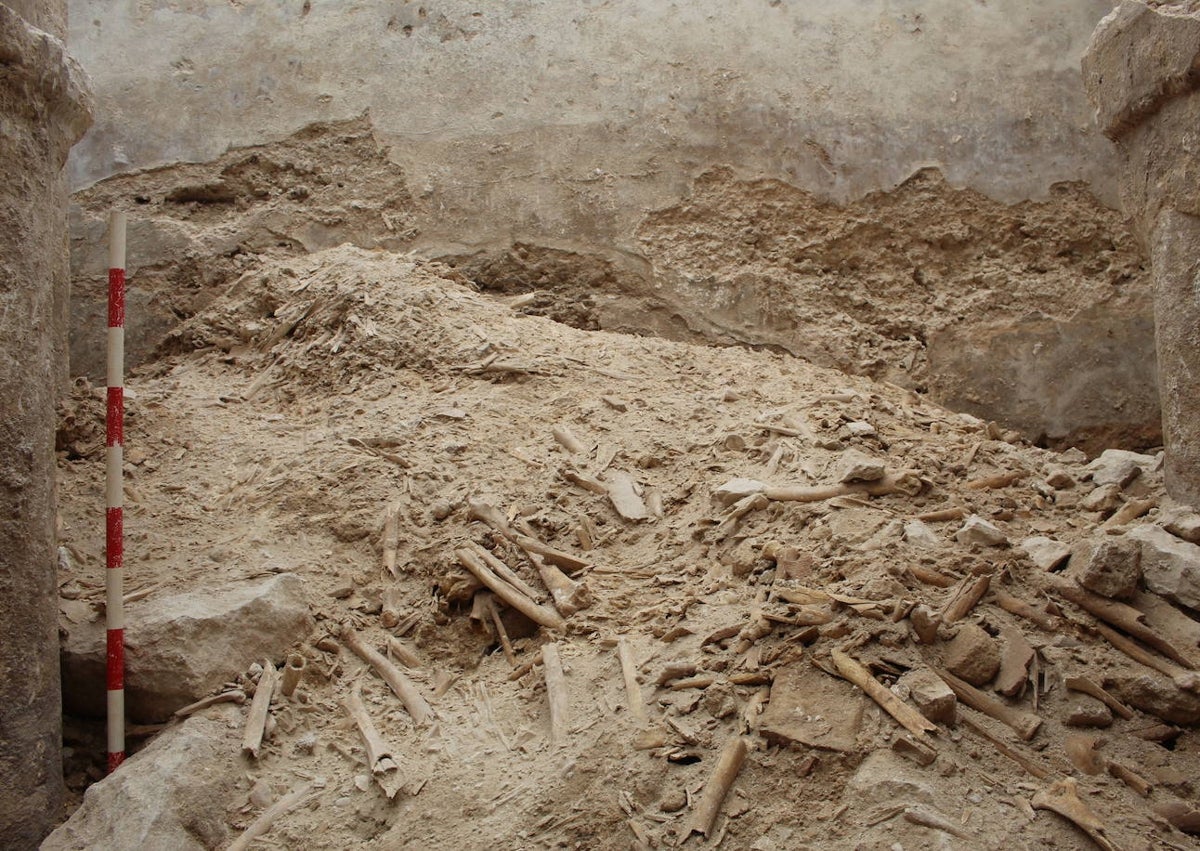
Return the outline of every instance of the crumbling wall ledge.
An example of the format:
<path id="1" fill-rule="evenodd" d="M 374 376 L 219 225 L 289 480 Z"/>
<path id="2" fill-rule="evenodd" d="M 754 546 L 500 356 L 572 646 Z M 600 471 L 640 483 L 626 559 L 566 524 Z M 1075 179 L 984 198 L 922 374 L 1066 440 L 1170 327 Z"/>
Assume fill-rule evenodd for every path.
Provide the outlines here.
<path id="1" fill-rule="evenodd" d="M 1117 144 L 1122 156 L 1121 195 L 1152 260 L 1159 384 L 1166 451 L 1166 488 L 1174 499 L 1200 506 L 1200 13 L 1193 3 L 1124 0 L 1097 28 L 1082 61 L 1084 81 L 1102 131 Z"/>
<path id="2" fill-rule="evenodd" d="M 33 25 L 20 12 L 34 10 L 36 22 L 63 30 L 66 1 L 11 5 L 0 0 L 0 253 L 0 743 L 0 848 L 33 848 L 62 815 L 61 712 L 58 657 L 54 468 L 55 405 L 66 378 L 66 338 L 69 277 L 67 263 L 65 162 L 68 151 L 90 123 L 91 102 L 84 72 L 68 55 L 60 38 Z"/>

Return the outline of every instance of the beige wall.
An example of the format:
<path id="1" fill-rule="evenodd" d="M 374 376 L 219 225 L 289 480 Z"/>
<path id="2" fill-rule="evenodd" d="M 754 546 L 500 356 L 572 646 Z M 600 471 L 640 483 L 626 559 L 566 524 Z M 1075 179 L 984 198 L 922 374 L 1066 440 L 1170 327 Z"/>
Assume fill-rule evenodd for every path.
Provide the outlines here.
<path id="1" fill-rule="evenodd" d="M 100 106 L 95 127 L 73 155 L 69 173 L 75 188 L 120 171 L 174 162 L 209 160 L 229 147 L 278 139 L 313 121 L 349 118 L 367 111 L 426 204 L 421 240 L 481 243 L 514 238 L 595 239 L 624 246 L 643 211 L 674 201 L 701 166 L 724 162 L 749 175 L 772 176 L 838 201 L 895 185 L 921 166 L 939 165 L 952 184 L 972 186 L 1002 201 L 1043 196 L 1054 181 L 1083 179 L 1114 204 L 1110 144 L 1094 131 L 1078 73 L 1080 55 L 1096 22 L 1112 8 L 1108 0 L 866 0 L 840 3 L 809 0 L 625 0 L 580 2 L 429 0 L 267 0 L 251 3 L 205 0 L 71 0 L 71 43 L 95 81 Z"/>

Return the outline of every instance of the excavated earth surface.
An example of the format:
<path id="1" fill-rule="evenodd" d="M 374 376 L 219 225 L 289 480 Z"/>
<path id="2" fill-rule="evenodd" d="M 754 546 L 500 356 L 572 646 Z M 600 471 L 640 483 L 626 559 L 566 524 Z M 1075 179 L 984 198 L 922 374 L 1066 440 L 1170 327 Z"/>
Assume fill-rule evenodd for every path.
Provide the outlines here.
<path id="1" fill-rule="evenodd" d="M 1154 654 L 1173 679 L 1133 661 L 1099 634 L 1096 619 L 1055 592 L 1089 557 L 1079 549 L 1062 574 L 1033 561 L 1035 535 L 1077 547 L 1166 522 L 1158 457 L 1136 456 L 1111 482 L 1079 452 L 1037 449 L 990 423 L 944 409 L 901 387 L 812 365 L 783 352 L 713 347 L 575 328 L 514 310 L 528 299 L 481 294 L 456 270 L 408 255 L 343 246 L 302 256 L 261 259 L 167 334 L 161 349 L 130 377 L 125 478 L 130 641 L 142 608 L 165 596 L 298 573 L 316 627 L 287 639 L 308 664 L 296 693 L 272 699 L 273 730 L 255 759 L 240 750 L 250 702 L 215 704 L 186 721 L 130 729 L 149 749 L 89 791 L 80 809 L 45 847 L 123 847 L 120 813 L 97 812 L 102 792 L 192 728 L 204 739 L 170 775 L 189 802 L 160 816 L 182 820 L 192 848 L 222 847 L 293 789 L 303 796 L 254 848 L 662 848 L 686 839 L 721 751 L 741 735 L 749 751 L 706 836 L 693 835 L 688 846 L 744 849 L 1093 847 L 1080 830 L 1038 804 L 1068 776 L 1117 848 L 1195 848 L 1159 811 L 1195 802 L 1200 708 L 1196 679 Z M 516 664 L 529 666 L 556 644 L 564 671 L 566 705 L 554 740 L 543 664 L 515 676 L 485 609 L 472 610 L 477 587 L 454 553 L 474 544 L 491 550 L 540 595 L 540 577 L 509 539 L 473 517 L 484 500 L 513 527 L 587 563 L 575 574 L 591 601 L 549 631 L 501 605 Z M 64 636 L 99 618 L 103 602 L 103 390 L 80 380 L 64 412 L 59 438 Z M 900 727 L 837 673 L 835 651 L 846 653 L 913 707 L 912 677 L 1001 655 L 1013 697 L 997 697 L 987 676 L 980 689 L 1043 722 L 1026 741 L 1003 724 L 962 705 L 932 726 L 927 766 L 892 749 Z M 347 624 L 380 651 L 395 637 L 416 657 L 405 672 L 433 710 L 423 725 L 339 637 Z M 883 467 L 903 486 L 880 497 L 855 484 L 810 502 L 756 496 L 757 484 L 722 501 L 732 479 L 811 487 Z M 358 688 L 405 782 L 391 801 L 367 765 L 362 740 L 342 704 Z M 1131 599 L 1192 666 L 1200 657 L 1200 628 L 1189 611 L 1141 588 Z M 99 775 L 100 742 L 90 721 L 69 722 L 67 776 L 77 794 Z M 228 686 L 252 693 L 261 660 L 228 658 Z M 1078 676 L 1109 690 L 1125 718 L 1065 685 Z M 973 608 L 960 600 L 985 577 L 988 589 Z M 636 681 L 627 690 L 619 654 L 624 646 Z M 1147 783 L 1146 797 L 1118 775 L 1125 769 Z M 394 575 L 384 567 L 389 541 L 396 545 Z M 125 814 L 154 804 L 124 800 Z"/>
<path id="2" fill-rule="evenodd" d="M 684 197 L 647 214 L 635 230 L 617 241 L 582 232 L 536 242 L 519 236 L 464 246 L 462 235 L 437 232 L 438 197 L 409 181 L 364 117 L 351 122 L 313 125 L 282 141 L 230 151 L 212 163 L 178 164 L 110 178 L 75 194 L 72 212 L 72 372 L 102 381 L 106 264 L 104 230 L 108 210 L 131 204 L 130 300 L 127 356 L 132 365 L 150 358 L 179 321 L 195 315 L 240 274 L 266 258 L 301 255 L 350 242 L 361 247 L 410 250 L 445 261 L 486 292 L 527 295 L 520 310 L 585 329 L 605 329 L 691 342 L 766 348 L 927 393 L 947 406 L 1001 422 L 1044 446 L 1078 446 L 1091 454 L 1113 445 L 1145 450 L 1162 443 L 1154 367 L 1153 318 L 1147 267 L 1126 221 L 1076 184 L 1056 184 L 1044 200 L 1008 205 L 946 183 L 937 169 L 924 169 L 894 188 L 839 206 L 778 180 L 745 179 L 726 166 L 700 171 Z"/>

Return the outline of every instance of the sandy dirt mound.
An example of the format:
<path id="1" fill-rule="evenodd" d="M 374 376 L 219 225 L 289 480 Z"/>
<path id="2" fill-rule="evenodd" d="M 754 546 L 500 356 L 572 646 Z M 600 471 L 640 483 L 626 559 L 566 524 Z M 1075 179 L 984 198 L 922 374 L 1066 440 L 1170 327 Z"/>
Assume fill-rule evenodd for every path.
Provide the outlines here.
<path id="1" fill-rule="evenodd" d="M 997 426 L 944 410 L 894 385 L 846 376 L 778 353 L 712 348 L 570 328 L 473 291 L 450 269 L 409 256 L 345 247 L 261 264 L 178 327 L 157 360 L 132 376 L 126 474 L 129 590 L 142 599 L 285 571 L 303 576 L 317 629 L 294 640 L 308 667 L 295 697 L 274 699 L 275 733 L 226 782 L 226 805 L 203 835 L 233 837 L 290 789 L 311 793 L 278 820 L 262 847 L 665 848 L 698 829 L 693 848 L 1088 847 L 1075 827 L 1030 803 L 1057 779 L 1071 775 L 1121 847 L 1191 847 L 1152 807 L 1194 796 L 1194 725 L 1200 718 L 1193 682 L 1141 668 L 1096 634 L 1095 619 L 1053 589 L 1066 579 L 1035 564 L 1027 537 L 1051 537 L 1068 547 L 1162 520 L 1158 459 L 1138 455 L 1109 482 L 1077 452 L 1059 454 L 1004 441 Z M 80 382 L 60 433 L 63 629 L 95 615 L 102 596 L 102 449 L 96 440 L 97 392 Z M 516 673 L 476 583 L 455 551 L 486 552 L 508 565 L 546 611 L 550 608 L 529 542 L 553 550 L 587 591 L 553 631 L 500 604 Z M 940 694 L 927 744 L 897 746 L 898 724 L 839 676 L 837 651 L 846 654 L 912 712 Z M 972 676 L 994 701 L 1042 721 L 1029 739 L 960 703 L 952 723 L 932 667 Z M 347 625 L 374 649 L 391 648 L 432 713 L 422 724 L 345 643 Z M 391 769 L 374 774 L 342 703 L 358 688 L 403 777 L 394 800 L 385 795 Z M 698 820 L 717 763 L 741 746 L 749 752 L 710 824 Z M 1162 633 L 1200 657 L 1190 617 L 1144 590 L 1134 602 L 1174 613 Z M 1135 707 L 1114 720 L 1102 703 L 1066 686 L 1082 676 Z M 227 703 L 201 711 L 240 731 L 249 709 Z M 1148 801 L 1106 768 L 1111 760 L 1153 785 Z M 76 791 L 96 768 L 80 745 L 68 766 Z M 1079 714 L 1107 726 L 1095 742 L 1063 722 Z M 985 677 L 968 663 L 995 655 L 1006 667 Z M 229 671 L 231 683 L 252 692 L 256 671 Z M 563 689 L 543 663 L 560 657 Z"/>

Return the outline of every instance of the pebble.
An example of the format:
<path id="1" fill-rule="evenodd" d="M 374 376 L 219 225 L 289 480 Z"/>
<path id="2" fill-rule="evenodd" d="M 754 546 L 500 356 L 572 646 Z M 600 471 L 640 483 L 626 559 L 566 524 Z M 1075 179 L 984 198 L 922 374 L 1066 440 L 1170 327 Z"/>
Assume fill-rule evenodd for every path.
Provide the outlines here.
<path id="1" fill-rule="evenodd" d="M 1102 702 L 1093 698 L 1085 696 L 1081 696 L 1074 699 L 1068 704 L 1064 720 L 1068 726 L 1084 728 L 1108 728 L 1113 722 L 1113 715 L 1110 709 Z"/>
<path id="2" fill-rule="evenodd" d="M 955 539 L 961 543 L 970 545 L 975 544 L 985 546 L 1000 546 L 1008 544 L 1008 540 L 1004 533 L 993 524 L 979 516 L 973 514 L 966 519 L 963 526 L 955 533 Z"/>
<path id="3" fill-rule="evenodd" d="M 1001 663 L 1001 655 L 994 639 L 984 630 L 976 624 L 968 623 L 961 627 L 946 649 L 944 661 L 946 667 L 949 671 L 972 685 L 981 686 L 992 680 L 998 671 Z"/>

